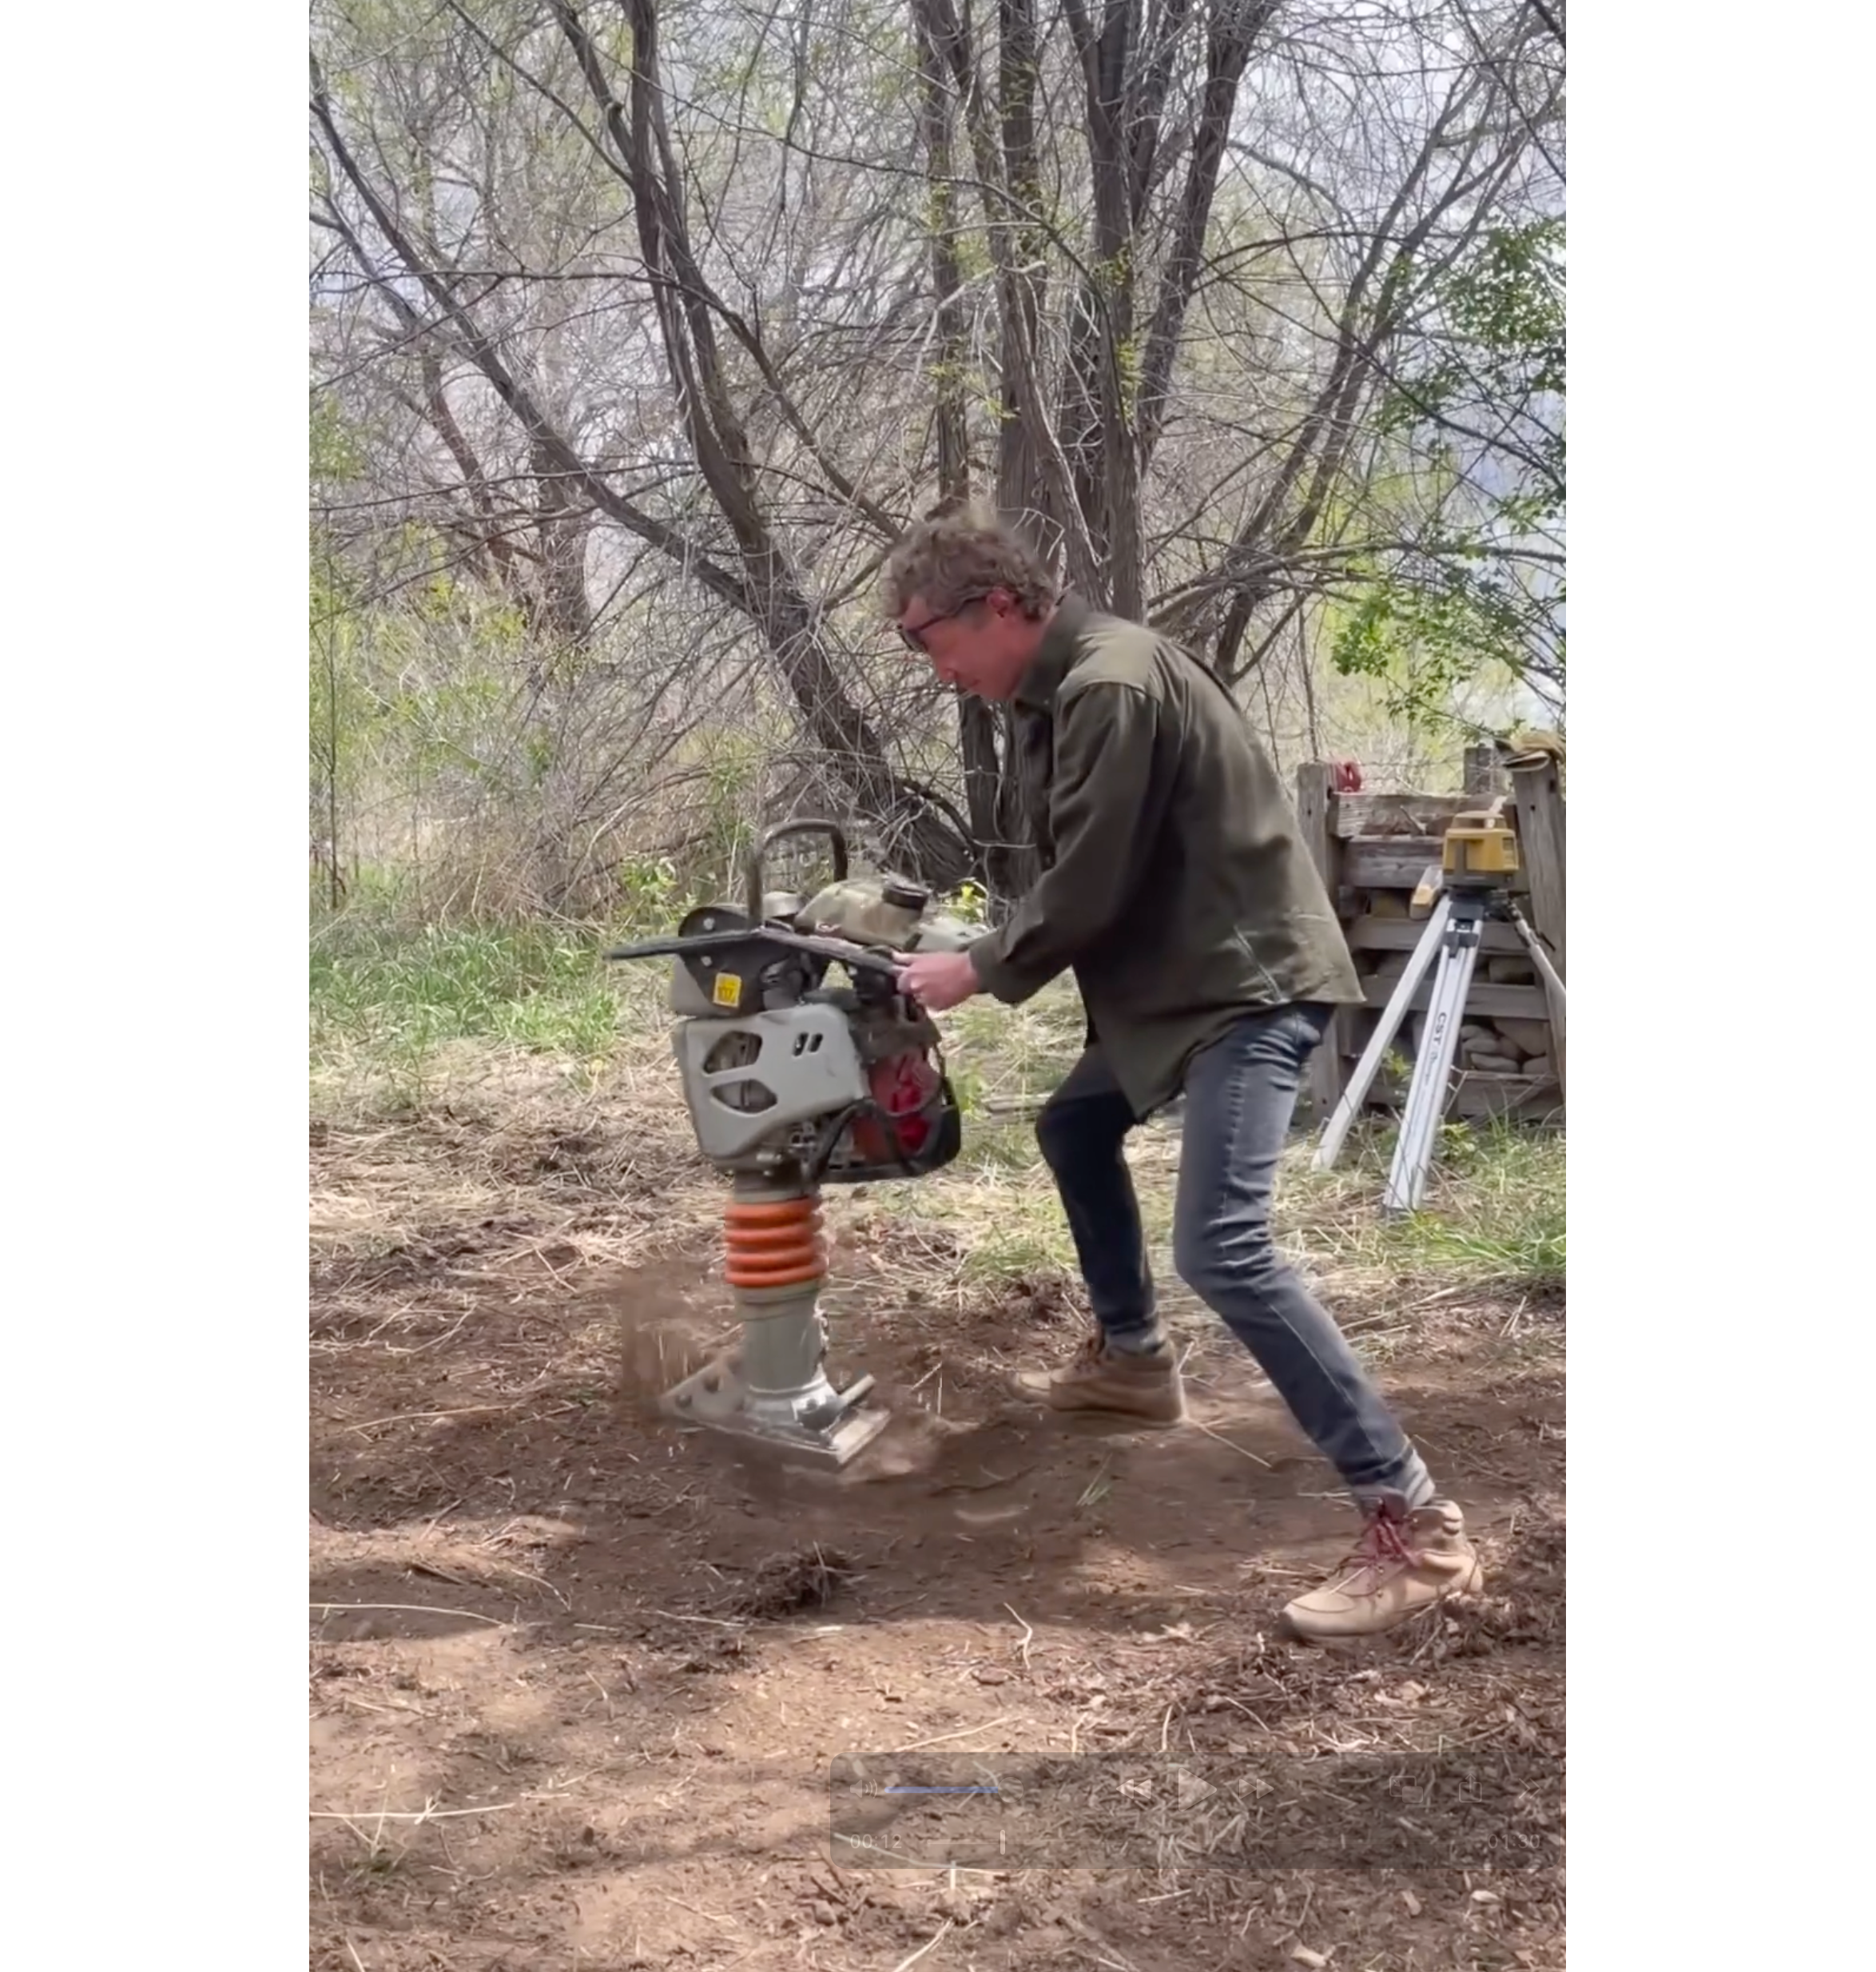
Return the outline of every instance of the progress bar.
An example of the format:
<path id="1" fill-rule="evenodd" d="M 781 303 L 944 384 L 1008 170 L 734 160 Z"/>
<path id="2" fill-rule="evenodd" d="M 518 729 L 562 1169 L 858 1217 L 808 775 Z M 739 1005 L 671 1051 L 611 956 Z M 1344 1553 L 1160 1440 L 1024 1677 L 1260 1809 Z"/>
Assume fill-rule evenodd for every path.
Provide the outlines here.
<path id="1" fill-rule="evenodd" d="M 948 1787 L 891 1786 L 880 1790 L 884 1794 L 908 1794 L 926 1795 L 954 1794 L 997 1794 L 1000 1791 L 996 1787 L 969 1786 Z"/>

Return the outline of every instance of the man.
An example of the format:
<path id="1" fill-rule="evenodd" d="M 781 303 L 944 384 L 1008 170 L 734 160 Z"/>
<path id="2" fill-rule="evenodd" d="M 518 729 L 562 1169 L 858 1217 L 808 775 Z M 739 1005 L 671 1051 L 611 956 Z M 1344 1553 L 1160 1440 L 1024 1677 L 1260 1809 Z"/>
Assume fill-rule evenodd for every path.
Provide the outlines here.
<path id="1" fill-rule="evenodd" d="M 1306 1062 L 1337 1005 L 1362 1000 L 1342 932 L 1276 772 L 1215 675 L 1156 633 L 1059 594 L 1038 558 L 992 517 L 941 510 L 912 527 L 888 559 L 884 606 L 903 637 L 945 682 L 990 701 L 1013 701 L 1044 873 L 1012 918 L 965 952 L 905 958 L 901 986 L 934 1012 L 983 992 L 1016 1005 L 1071 969 L 1090 1019 L 1087 1048 L 1039 1117 L 1039 1143 L 1058 1185 L 1098 1328 L 1072 1362 L 1018 1381 L 1057 1411 L 1103 1411 L 1168 1425 L 1185 1415 L 1178 1366 L 1158 1319 L 1136 1199 L 1121 1147 L 1135 1124 L 1182 1094 L 1186 1102 L 1174 1242 L 1178 1271 L 1242 1341 L 1354 1496 L 1364 1525 L 1355 1551 L 1323 1585 L 1290 1603 L 1282 1620 L 1290 1633 L 1318 1639 L 1377 1633 L 1482 1579 L 1457 1506 L 1439 1497 L 1426 1469 L 1332 1321 L 1276 1251 L 1269 1222 L 1274 1179 Z"/>

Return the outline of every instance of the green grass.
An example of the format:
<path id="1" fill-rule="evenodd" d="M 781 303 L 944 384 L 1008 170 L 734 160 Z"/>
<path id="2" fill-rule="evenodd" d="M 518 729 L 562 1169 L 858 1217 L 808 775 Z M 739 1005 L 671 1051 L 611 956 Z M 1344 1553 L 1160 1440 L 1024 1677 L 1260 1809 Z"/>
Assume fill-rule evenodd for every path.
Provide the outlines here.
<path id="1" fill-rule="evenodd" d="M 539 924 L 410 927 L 372 916 L 353 915 L 328 920 L 315 932 L 310 964 L 310 1041 L 315 1098 L 373 1097 L 380 1107 L 410 1107 L 436 1092 L 464 1056 L 482 1051 L 536 1057 L 562 1065 L 574 1079 L 600 1073 L 618 1047 L 622 1004 L 644 996 L 635 981 L 600 956 L 612 936 L 599 930 Z"/>
<path id="2" fill-rule="evenodd" d="M 1374 1121 L 1358 1128 L 1336 1171 L 1319 1174 L 1307 1169 L 1307 1151 L 1296 1159 L 1284 1200 L 1305 1230 L 1310 1244 L 1344 1262 L 1397 1273 L 1443 1274 L 1485 1283 L 1544 1286 L 1562 1284 L 1566 1274 L 1566 1149 L 1562 1131 L 1496 1124 L 1448 1123 L 1441 1132 L 1422 1210 L 1413 1215 L 1387 1215 L 1379 1209 L 1397 1132 L 1392 1125 Z"/>

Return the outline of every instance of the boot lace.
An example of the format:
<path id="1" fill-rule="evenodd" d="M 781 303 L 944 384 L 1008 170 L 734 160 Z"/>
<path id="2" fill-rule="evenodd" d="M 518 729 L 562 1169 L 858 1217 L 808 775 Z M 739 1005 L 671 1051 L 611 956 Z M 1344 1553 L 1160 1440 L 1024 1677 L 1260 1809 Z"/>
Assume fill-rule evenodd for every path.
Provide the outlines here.
<path id="1" fill-rule="evenodd" d="M 1384 1508 L 1370 1515 L 1361 1537 L 1337 1571 L 1338 1584 L 1347 1593 L 1372 1593 L 1394 1573 L 1415 1564 L 1417 1556 L 1407 1541 L 1405 1521 Z"/>

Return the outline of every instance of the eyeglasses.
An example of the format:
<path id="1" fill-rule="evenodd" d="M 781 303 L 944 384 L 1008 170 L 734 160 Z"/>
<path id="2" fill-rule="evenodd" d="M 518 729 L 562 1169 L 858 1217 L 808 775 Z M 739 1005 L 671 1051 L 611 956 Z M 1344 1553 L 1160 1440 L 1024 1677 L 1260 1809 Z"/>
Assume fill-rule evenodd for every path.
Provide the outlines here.
<path id="1" fill-rule="evenodd" d="M 986 599 L 984 594 L 976 594 L 962 598 L 952 610 L 933 614 L 913 626 L 896 625 L 900 637 L 909 650 L 923 655 L 930 655 L 924 638 L 930 628 L 939 623 L 954 619 L 976 604 Z"/>

